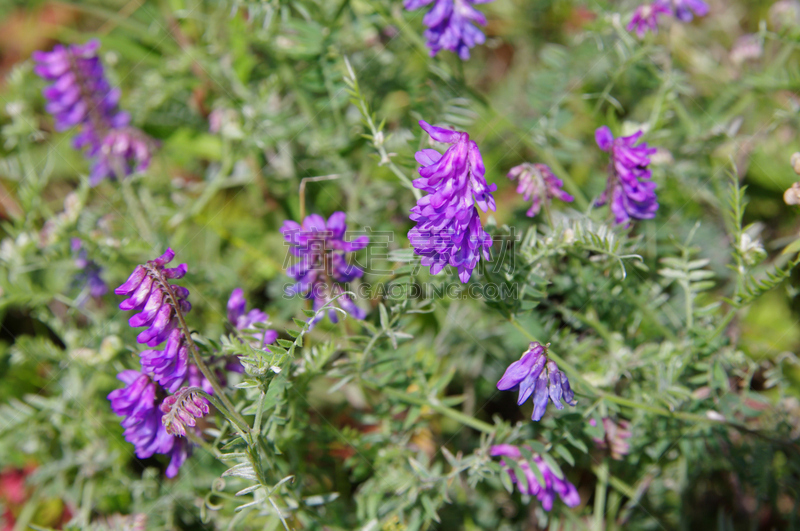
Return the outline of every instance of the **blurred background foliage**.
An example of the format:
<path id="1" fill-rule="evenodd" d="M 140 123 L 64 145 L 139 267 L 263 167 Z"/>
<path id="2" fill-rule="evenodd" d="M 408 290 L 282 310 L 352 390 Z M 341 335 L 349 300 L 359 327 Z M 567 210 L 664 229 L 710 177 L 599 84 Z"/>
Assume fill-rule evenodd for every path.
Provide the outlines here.
<path id="1" fill-rule="evenodd" d="M 431 59 L 422 39 L 422 15 L 390 0 L 139 0 L 5 1 L 0 4 L 0 215 L 3 221 L 0 249 L 0 462 L 5 485 L 23 477 L 19 503 L 0 488 L 0 504 L 14 513 L 12 527 L 122 529 L 137 522 L 149 529 L 460 529 L 795 529 L 800 515 L 800 396 L 798 272 L 792 270 L 800 217 L 781 197 L 798 178 L 790 163 L 800 125 L 800 4 L 793 1 L 711 0 L 711 15 L 688 24 L 667 23 L 642 42 L 624 30 L 635 2 L 500 0 L 480 7 L 488 15 L 487 42 L 465 63 L 445 51 Z M 228 467 L 199 447 L 176 480 L 164 480 L 161 459 L 136 460 L 104 396 L 118 385 L 114 374 L 135 364 L 135 341 L 113 293 L 93 300 L 78 280 L 69 240 L 78 236 L 111 288 L 120 284 L 134 266 L 172 247 L 189 267 L 191 326 L 213 341 L 226 334 L 225 303 L 233 288 L 243 287 L 252 306 L 265 309 L 283 339 L 306 304 L 281 296 L 288 281 L 281 224 L 305 213 L 347 212 L 349 227 L 393 235 L 386 251 L 403 253 L 414 196 L 398 182 L 396 171 L 414 178 L 414 151 L 428 144 L 415 122 L 420 119 L 466 129 L 481 148 L 489 182 L 498 184 L 496 213 L 483 219 L 498 238 L 518 239 L 500 272 L 487 270 L 474 281 L 524 285 L 524 300 L 359 300 L 371 310 L 366 322 L 320 323 L 296 352 L 296 374 L 275 379 L 265 433 L 273 446 L 275 483 L 292 474 L 295 480 L 277 486 L 285 523 L 267 503 L 236 511 L 244 480 L 219 477 Z M 149 170 L 123 184 L 109 180 L 89 189 L 86 161 L 70 147 L 71 132 L 55 132 L 29 58 L 32 51 L 98 36 L 108 77 L 122 90 L 121 106 L 161 145 Z M 652 164 L 661 206 L 656 219 L 627 230 L 607 227 L 607 211 L 589 206 L 604 188 L 607 156 L 594 145 L 594 130 L 603 124 L 628 135 L 642 127 L 646 141 L 660 149 Z M 579 405 L 532 424 L 511 393 L 496 393 L 495 383 L 533 338 L 552 342 L 554 351 L 577 368 Z M 498 466 L 486 453 L 491 443 L 533 441 L 552 453 L 581 494 L 582 506 L 543 512 L 538 502 L 504 490 Z M 546 162 L 565 179 L 577 202 L 555 214 L 554 228 L 542 216 L 531 220 L 505 172 L 523 161 Z M 609 416 L 631 420 L 631 453 L 621 461 L 609 461 L 593 445 L 589 419 Z M 363 282 L 442 283 L 455 277 L 429 277 L 386 259 L 383 274 L 367 273 Z M 384 130 L 377 140 L 348 94 L 346 57 L 358 79 L 361 97 Z M 739 37 L 752 34 L 760 46 L 755 57 L 735 54 Z M 337 175 L 335 179 L 307 183 L 304 208 L 298 194 L 301 178 Z M 488 431 L 464 425 L 453 412 L 482 420 Z M 239 402 L 250 403 L 252 393 L 239 391 Z"/>

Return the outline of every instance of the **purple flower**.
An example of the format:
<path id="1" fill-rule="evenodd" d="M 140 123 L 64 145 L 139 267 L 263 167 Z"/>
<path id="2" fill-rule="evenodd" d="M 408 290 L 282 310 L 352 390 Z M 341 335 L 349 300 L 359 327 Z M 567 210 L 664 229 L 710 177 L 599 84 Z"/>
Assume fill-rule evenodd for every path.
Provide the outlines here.
<path id="1" fill-rule="evenodd" d="M 138 335 L 137 341 L 154 347 L 163 342 L 177 326 L 176 309 L 180 308 L 184 314 L 191 309 L 191 305 L 186 299 L 190 293 L 186 288 L 170 284 L 169 280 L 182 278 L 188 269 L 185 263 L 173 268 L 163 268 L 176 256 L 173 250 L 168 248 L 165 253 L 157 259 L 149 261 L 144 265 L 138 265 L 126 282 L 115 290 L 115 294 L 129 296 L 120 305 L 120 309 L 126 310 L 142 311 L 129 319 L 130 326 L 135 328 L 145 326 L 149 327 Z"/>
<path id="2" fill-rule="evenodd" d="M 567 507 L 575 507 L 580 504 L 580 496 L 575 486 L 564 478 L 560 478 L 547 464 L 545 460 L 537 454 L 532 454 L 533 460 L 544 480 L 544 485 L 540 484 L 531 468 L 531 463 L 523 457 L 518 447 L 507 444 L 493 445 L 490 449 L 490 456 L 501 456 L 515 460 L 524 473 L 528 489 L 523 491 L 513 469 L 507 464 L 505 460 L 501 460 L 501 465 L 507 468 L 507 472 L 522 494 L 534 496 L 538 499 L 546 511 L 551 511 L 557 493 Z"/>
<path id="3" fill-rule="evenodd" d="M 498 390 L 519 390 L 518 405 L 522 405 L 532 394 L 534 407 L 531 420 L 540 421 L 545 412 L 548 400 L 551 400 L 557 409 L 563 409 L 562 400 L 569 405 L 574 406 L 576 401 L 567 377 L 563 372 L 559 370 L 555 362 L 548 360 L 547 351 L 549 344 L 544 346 L 537 342 L 531 342 L 529 348 L 518 361 L 512 363 L 497 384 Z"/>
<path id="4" fill-rule="evenodd" d="M 167 477 L 174 477 L 188 453 L 188 447 L 183 443 L 168 433 L 162 423 L 163 412 L 154 404 L 158 393 L 156 385 L 147 375 L 134 370 L 127 370 L 119 374 L 118 378 L 125 383 L 126 387 L 112 391 L 108 396 L 113 411 L 118 415 L 124 417 L 121 423 L 125 439 L 134 446 L 136 455 L 140 459 L 148 458 L 157 453 L 171 455 L 171 460 L 166 473 Z"/>
<path id="5" fill-rule="evenodd" d="M 97 54 L 100 43 L 94 39 L 82 45 L 58 45 L 50 52 L 37 51 L 32 54 L 36 64 L 34 70 L 37 75 L 53 83 L 43 90 L 43 94 L 48 101 L 45 109 L 54 116 L 56 130 L 63 131 L 75 126 L 80 130 L 73 140 L 74 149 L 86 149 L 86 156 L 94 161 L 89 182 L 94 186 L 106 177 L 122 177 L 147 168 L 151 159 L 152 142 L 143 132 L 128 126 L 130 118 L 128 114 L 118 108 L 120 90 L 110 86 L 105 76 L 103 66 Z"/>
<path id="6" fill-rule="evenodd" d="M 92 168 L 89 181 L 93 187 L 107 177 L 121 178 L 148 169 L 151 160 L 154 142 L 140 130 L 132 127 L 126 127 L 118 129 L 110 130 L 103 139 L 97 154 L 96 160 Z"/>
<path id="7" fill-rule="evenodd" d="M 604 434 L 602 438 L 597 437 L 593 437 L 593 440 L 600 449 L 608 450 L 612 458 L 616 460 L 621 460 L 623 456 L 627 455 L 630 449 L 630 445 L 627 441 L 631 436 L 629 429 L 629 422 L 622 420 L 615 422 L 610 418 L 604 416 L 602 423 Z M 590 419 L 589 423 L 593 426 L 597 426 L 595 419 Z"/>
<path id="8" fill-rule="evenodd" d="M 76 254 L 75 261 L 75 266 L 82 271 L 74 278 L 77 282 L 82 283 L 88 288 L 90 297 L 98 298 L 103 296 L 107 292 L 108 288 L 100 275 L 102 269 L 93 261 L 88 259 L 87 252 L 83 247 L 82 241 L 78 238 L 71 239 L 71 246 L 72 252 Z"/>
<path id="9" fill-rule="evenodd" d="M 595 135 L 597 144 L 602 150 L 610 153 L 607 187 L 596 203 L 599 207 L 610 201 L 610 208 L 617 224 L 629 223 L 630 218 L 643 219 L 652 219 L 659 207 L 655 192 L 656 184 L 651 181 L 651 172 L 648 168 L 651 155 L 658 151 L 644 143 L 634 146 L 643 133 L 640 131 L 633 135 L 615 139 L 608 127 L 604 126 L 597 129 Z"/>
<path id="10" fill-rule="evenodd" d="M 196 425 L 196 419 L 200 418 L 209 413 L 209 406 L 207 400 L 196 392 L 196 388 L 190 388 L 184 387 L 176 394 L 166 397 L 160 406 L 160 410 L 164 413 L 163 424 L 167 432 L 172 435 L 182 437 L 186 435 L 186 426 L 193 427 Z"/>
<path id="11" fill-rule="evenodd" d="M 355 304 L 344 292 L 340 284 L 349 282 L 363 275 L 363 270 L 354 265 L 348 264 L 346 254 L 365 248 L 369 242 L 368 236 L 361 236 L 351 241 L 346 241 L 346 214 L 342 212 L 334 212 L 326 222 L 324 218 L 315 214 L 307 216 L 301 225 L 293 221 L 286 221 L 282 227 L 281 232 L 293 255 L 299 257 L 300 261 L 289 267 L 286 273 L 297 282 L 287 290 L 288 294 L 300 294 L 314 301 L 313 308 L 317 311 L 338 296 L 336 302 L 341 309 L 358 319 L 364 319 L 366 312 Z M 328 313 L 332 323 L 338 321 L 335 309 L 330 309 Z M 241 301 L 235 300 L 233 307 L 244 311 Z M 319 321 L 323 316 L 317 315 L 310 321 L 312 325 Z"/>
<path id="12" fill-rule="evenodd" d="M 404 0 L 404 6 L 406 10 L 415 10 L 433 3 L 432 7 L 423 18 L 423 24 L 428 28 L 424 33 L 431 56 L 436 55 L 442 48 L 457 53 L 462 60 L 467 60 L 470 56 L 470 48 L 485 42 L 485 36 L 474 24 L 485 26 L 487 22 L 485 16 L 473 7 L 473 4 L 486 3 L 493 0 Z"/>
<path id="13" fill-rule="evenodd" d="M 658 17 L 661 15 L 670 15 L 671 11 L 668 4 L 663 0 L 657 0 L 649 4 L 643 4 L 637 8 L 630 23 L 625 27 L 629 31 L 635 31 L 638 38 L 642 39 L 648 30 L 656 34 L 658 30 Z"/>
<path id="14" fill-rule="evenodd" d="M 674 10 L 674 14 L 677 19 L 683 22 L 692 22 L 694 15 L 701 17 L 707 15 L 709 11 L 709 6 L 702 0 L 672 0 Z"/>
<path id="15" fill-rule="evenodd" d="M 258 309 L 252 309 L 246 313 L 246 301 L 241 288 L 236 288 L 232 293 L 227 304 L 228 316 L 229 321 L 239 330 L 250 329 L 257 323 L 267 323 L 269 320 L 269 315 Z M 252 333 L 256 348 L 264 349 L 267 344 L 274 343 L 278 337 L 278 333 L 270 329 Z"/>
<path id="16" fill-rule="evenodd" d="M 549 166 L 539 163 L 533 164 L 525 163 L 512 168 L 507 175 L 511 180 L 518 179 L 517 193 L 521 194 L 526 202 L 532 199 L 532 205 L 525 215 L 532 218 L 539 213 L 543 202 L 549 203 L 552 198 L 556 198 L 566 202 L 572 202 L 575 198 L 562 190 L 563 182 L 553 174 Z"/>
<path id="17" fill-rule="evenodd" d="M 483 229 L 476 204 L 485 212 L 496 208 L 492 194 L 496 189 L 496 184 L 486 185 L 485 170 L 479 149 L 466 133 L 435 127 L 421 120 L 419 124 L 435 141 L 452 144 L 443 155 L 434 149 L 425 149 L 416 153 L 416 160 L 423 166 L 418 170 L 421 177 L 413 182 L 414 187 L 427 192 L 411 210 L 410 219 L 418 224 L 408 232 L 408 237 L 423 266 L 429 266 L 431 274 L 436 275 L 448 264 L 457 268 L 460 280 L 464 283 L 468 281 L 482 254 L 485 260 L 490 260 L 491 237 Z"/>

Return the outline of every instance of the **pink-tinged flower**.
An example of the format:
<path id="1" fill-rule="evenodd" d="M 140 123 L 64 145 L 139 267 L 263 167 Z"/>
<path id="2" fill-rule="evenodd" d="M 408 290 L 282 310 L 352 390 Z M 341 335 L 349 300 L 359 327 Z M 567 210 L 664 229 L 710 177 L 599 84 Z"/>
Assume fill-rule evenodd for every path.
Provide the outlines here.
<path id="1" fill-rule="evenodd" d="M 754 60 L 760 58 L 763 54 L 763 46 L 759 37 L 757 34 L 747 34 L 738 38 L 733 47 L 730 53 L 730 58 L 733 63 L 739 65 L 748 60 Z"/>
<path id="2" fill-rule="evenodd" d="M 518 179 L 517 193 L 521 194 L 526 202 L 532 199 L 532 205 L 525 215 L 532 218 L 540 212 L 542 204 L 549 204 L 553 197 L 566 202 L 571 202 L 575 199 L 569 194 L 563 191 L 563 181 L 554 175 L 549 166 L 539 163 L 534 164 L 525 163 L 512 168 L 507 175 L 511 180 Z"/>
<path id="3" fill-rule="evenodd" d="M 482 157 L 475 142 L 470 140 L 467 133 L 432 126 L 424 121 L 419 121 L 420 125 L 435 141 L 452 144 L 443 155 L 434 149 L 425 149 L 416 153 L 416 160 L 423 166 L 418 170 L 421 177 L 413 182 L 413 186 L 428 193 L 411 210 L 410 219 L 418 224 L 408 232 L 408 237 L 423 266 L 429 266 L 431 274 L 436 275 L 448 264 L 456 268 L 463 284 L 468 281 L 481 256 L 486 260 L 490 260 L 491 237 L 484 231 L 476 205 L 485 212 L 496 208 L 492 194 L 496 189 L 496 185 L 487 185 Z"/>
<path id="4" fill-rule="evenodd" d="M 631 436 L 629 429 L 629 422 L 622 420 L 615 423 L 611 418 L 603 417 L 602 422 L 604 433 L 603 438 L 593 437 L 593 440 L 600 449 L 607 450 L 613 459 L 620 460 L 629 452 L 630 446 L 627 441 Z M 589 423 L 593 426 L 597 426 L 595 419 L 590 419 Z"/>
<path id="5" fill-rule="evenodd" d="M 282 227 L 281 232 L 292 254 L 299 257 L 300 261 L 288 268 L 286 273 L 297 282 L 286 291 L 289 295 L 299 294 L 313 300 L 313 310 L 318 310 L 333 300 L 343 310 L 357 319 L 364 319 L 367 312 L 360 308 L 344 292 L 342 285 L 362 276 L 364 270 L 347 262 L 347 254 L 365 248 L 369 242 L 368 236 L 361 236 L 353 240 L 346 240 L 346 214 L 342 212 L 334 212 L 327 221 L 321 216 L 314 214 L 307 216 L 301 225 L 293 221 L 286 221 Z M 335 309 L 329 309 L 328 314 L 330 320 L 335 323 L 339 320 Z M 319 321 L 323 316 L 318 314 L 310 320 L 311 326 Z"/>
<path id="6" fill-rule="evenodd" d="M 597 129 L 595 135 L 597 144 L 602 150 L 610 153 L 607 187 L 596 203 L 597 207 L 609 202 L 617 224 L 624 224 L 629 222 L 631 218 L 640 219 L 652 219 L 659 207 L 655 192 L 656 184 L 651 182 L 650 156 L 658 150 L 649 147 L 646 143 L 635 145 L 643 133 L 640 131 L 633 135 L 615 139 L 608 127 L 604 126 Z"/>
<path id="7" fill-rule="evenodd" d="M 209 406 L 207 400 L 196 392 L 196 388 L 190 388 L 184 387 L 175 394 L 165 398 L 160 407 L 160 409 L 164 414 L 162 422 L 167 432 L 172 435 L 180 437 L 186 437 L 186 426 L 195 427 L 197 418 L 198 419 L 209 413 Z"/>
<path id="8" fill-rule="evenodd" d="M 525 459 L 517 446 L 505 444 L 491 446 L 489 455 L 505 457 L 500 464 L 506 468 L 511 478 L 522 494 L 534 496 L 538 499 L 546 511 L 550 511 L 557 494 L 568 507 L 575 507 L 580 504 L 580 496 L 573 484 L 564 478 L 559 477 L 547 464 L 545 460 L 537 454 L 532 454 L 534 464 L 540 471 L 544 480 L 544 485 L 540 484 L 531 468 L 532 464 Z M 505 459 L 511 459 L 517 462 L 524 473 L 528 489 L 523 490 L 519 480 L 516 476 L 514 470 L 507 463 Z"/>
<path id="9" fill-rule="evenodd" d="M 667 3 L 663 0 L 656 0 L 654 2 L 640 5 L 635 11 L 631 21 L 626 28 L 629 31 L 634 31 L 640 40 L 649 31 L 656 33 L 658 32 L 658 18 L 662 15 L 670 15 L 671 11 Z"/>
<path id="10" fill-rule="evenodd" d="M 570 406 L 574 406 L 576 401 L 566 374 L 559 370 L 554 361 L 548 360 L 547 351 L 549 344 L 544 346 L 537 342 L 531 342 L 529 348 L 518 361 L 511 363 L 497 384 L 498 390 L 519 390 L 518 405 L 524 404 L 532 394 L 534 407 L 531 419 L 539 422 L 545 413 L 548 401 L 551 400 L 557 409 L 563 409 L 562 400 Z"/>

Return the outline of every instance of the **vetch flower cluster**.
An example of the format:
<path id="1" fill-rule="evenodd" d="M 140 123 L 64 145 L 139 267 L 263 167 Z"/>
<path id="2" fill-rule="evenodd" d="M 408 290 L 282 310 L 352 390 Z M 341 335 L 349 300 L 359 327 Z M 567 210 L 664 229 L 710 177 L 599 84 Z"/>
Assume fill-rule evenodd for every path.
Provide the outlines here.
<path id="1" fill-rule="evenodd" d="M 107 292 L 108 287 L 100 275 L 102 268 L 92 260 L 88 259 L 87 251 L 83 247 L 83 242 L 78 238 L 71 239 L 71 249 L 75 256 L 74 264 L 80 271 L 75 280 L 85 285 L 91 297 L 96 298 L 102 297 Z"/>
<path id="2" fill-rule="evenodd" d="M 357 319 L 364 319 L 366 311 L 358 307 L 352 299 L 345 293 L 341 285 L 363 276 L 363 270 L 347 262 L 347 253 L 355 252 L 366 247 L 369 242 L 368 236 L 361 236 L 351 241 L 346 241 L 346 214 L 342 212 L 334 212 L 327 221 L 321 216 L 314 214 L 307 216 L 300 225 L 288 219 L 281 228 L 281 232 L 292 254 L 300 258 L 298 262 L 288 268 L 286 273 L 297 282 L 286 291 L 288 295 L 300 295 L 313 300 L 313 310 L 318 310 L 333 300 L 343 310 Z M 328 310 L 329 319 L 334 323 L 338 321 L 335 309 Z M 322 318 L 322 314 L 317 314 L 310 321 L 312 326 Z"/>
<path id="3" fill-rule="evenodd" d="M 167 433 L 176 436 L 186 436 L 186 426 L 193 427 L 196 425 L 196 420 L 208 414 L 209 410 L 208 402 L 192 388 L 184 387 L 176 394 L 166 397 L 160 406 L 160 410 L 164 413 L 163 424 Z"/>
<path id="4" fill-rule="evenodd" d="M 596 203 L 599 207 L 608 202 L 617 224 L 629 223 L 630 218 L 641 219 L 652 219 L 659 207 L 655 192 L 656 184 L 651 181 L 650 158 L 657 150 L 649 147 L 645 142 L 635 145 L 643 133 L 640 131 L 631 136 L 615 138 L 608 127 L 604 126 L 597 129 L 595 134 L 597 145 L 610 154 L 607 187 Z"/>
<path id="5" fill-rule="evenodd" d="M 143 171 L 149 166 L 153 149 L 153 141 L 138 129 L 129 126 L 130 115 L 118 108 L 120 89 L 111 87 L 106 78 L 102 64 L 98 56 L 99 41 L 93 40 L 82 45 L 74 44 L 66 46 L 58 45 L 50 52 L 36 51 L 32 57 L 37 64 L 34 69 L 37 75 L 53 83 L 43 90 L 43 94 L 48 101 L 46 110 L 54 116 L 56 131 L 63 131 L 76 126 L 80 132 L 73 138 L 73 148 L 80 150 L 86 148 L 86 156 L 93 162 L 89 182 L 94 186 L 104 179 L 112 177 L 125 177 L 135 171 Z"/>
<path id="6" fill-rule="evenodd" d="M 468 281 L 481 256 L 490 260 L 491 236 L 484 231 L 476 205 L 484 211 L 497 209 L 492 194 L 497 188 L 495 184 L 487 185 L 484 166 L 478 146 L 466 133 L 433 126 L 422 120 L 418 123 L 435 141 L 452 144 L 443 155 L 434 149 L 424 149 L 416 153 L 416 160 L 423 166 L 418 170 L 421 177 L 412 182 L 415 187 L 428 193 L 411 210 L 410 219 L 418 224 L 408 232 L 408 237 L 423 266 L 429 266 L 431 274 L 436 275 L 448 264 L 456 268 L 462 284 Z"/>
<path id="7" fill-rule="evenodd" d="M 671 11 L 667 3 L 662 0 L 657 1 L 639 6 L 635 11 L 631 21 L 626 28 L 629 31 L 634 31 L 640 40 L 649 31 L 656 33 L 658 32 L 658 18 L 662 15 L 670 15 Z"/>
<path id="8" fill-rule="evenodd" d="M 178 313 L 184 314 L 191 309 L 186 288 L 171 284 L 170 280 L 181 279 L 187 271 L 186 263 L 170 269 L 165 266 L 173 260 L 175 253 L 169 248 L 162 256 L 136 267 L 126 282 L 115 290 L 116 294 L 129 297 L 120 304 L 121 309 L 141 312 L 130 318 L 129 323 L 133 328 L 148 327 L 136 337 L 138 342 L 155 348 L 166 340 L 164 351 L 153 349 L 143 351 L 140 356 L 141 370 L 125 370 L 117 377 L 127 385 L 108 394 L 113 412 L 125 418 L 121 422 L 126 440 L 135 446 L 137 458 L 146 458 L 158 453 L 171 455 L 171 461 L 166 473 L 172 478 L 188 455 L 189 445 L 186 439 L 175 438 L 173 434 L 185 435 L 184 425 L 194 426 L 194 418 L 208 413 L 208 404 L 199 395 L 190 395 L 191 407 L 183 399 L 178 406 L 184 410 L 165 417 L 176 403 L 167 393 L 173 393 L 185 385 L 202 386 L 210 393 L 196 367 L 189 364 L 189 350 Z M 168 432 L 163 422 L 170 421 L 176 427 L 178 422 L 172 419 L 179 419 L 182 424 Z M 194 415 L 190 422 L 185 415 Z"/>
<path id="9" fill-rule="evenodd" d="M 532 342 L 527 350 L 518 361 L 512 363 L 506 370 L 504 374 L 497 384 L 498 390 L 519 390 L 518 405 L 522 405 L 532 394 L 534 407 L 531 420 L 539 421 L 545 413 L 548 401 L 551 400 L 557 409 L 563 409 L 562 400 L 572 407 L 577 403 L 566 374 L 559 370 L 555 362 L 548 359 L 547 352 L 549 344 L 543 346 L 537 342 Z"/>
<path id="10" fill-rule="evenodd" d="M 630 451 L 630 445 L 627 441 L 631 436 L 628 422 L 624 420 L 614 422 L 611 418 L 605 417 L 602 420 L 602 428 L 604 432 L 603 437 L 592 437 L 598 448 L 608 451 L 612 459 L 620 460 Z M 597 426 L 595 419 L 590 419 L 589 423 L 593 426 Z"/>
<path id="11" fill-rule="evenodd" d="M 708 14 L 709 9 L 707 4 L 702 0 L 656 0 L 652 2 L 640 5 L 635 11 L 633 16 L 626 28 L 629 31 L 634 31 L 639 38 L 643 38 L 647 31 L 657 33 L 659 16 L 666 15 L 672 15 L 681 22 L 687 23 L 692 21 L 695 16 L 704 16 Z"/>
<path id="12" fill-rule="evenodd" d="M 707 15 L 709 11 L 709 6 L 704 0 L 672 0 L 671 4 L 672 4 L 674 15 L 677 19 L 683 22 L 691 22 L 695 16 L 701 17 Z"/>
<path id="13" fill-rule="evenodd" d="M 428 28 L 424 33 L 431 56 L 436 55 L 442 48 L 458 54 L 463 61 L 470 58 L 470 49 L 477 45 L 485 43 L 485 36 L 474 24 L 485 26 L 487 21 L 484 15 L 472 6 L 476 4 L 487 3 L 493 0 L 404 0 L 404 6 L 406 10 L 415 10 L 433 3 L 433 7 L 427 12 L 423 19 L 423 24 Z"/>
<path id="14" fill-rule="evenodd" d="M 140 459 L 148 458 L 157 453 L 169 455 L 170 461 L 166 473 L 167 477 L 174 477 L 189 454 L 189 446 L 187 440 L 174 437 L 167 432 L 162 423 L 163 413 L 156 404 L 157 386 L 147 374 L 134 370 L 119 372 L 118 378 L 127 386 L 111 392 L 108 397 L 111 403 L 111 409 L 118 415 L 124 417 L 120 424 L 125 428 L 124 435 L 125 439 L 134 446 L 136 455 Z"/>
<path id="15" fill-rule="evenodd" d="M 571 202 L 575 199 L 569 194 L 563 191 L 563 181 L 554 175 L 549 166 L 539 163 L 524 163 L 512 168 L 507 175 L 511 180 L 517 180 L 517 193 L 522 195 L 525 201 L 532 200 L 532 205 L 525 215 L 532 218 L 539 213 L 543 204 L 548 205 L 553 197 L 565 202 Z"/>
<path id="16" fill-rule="evenodd" d="M 258 309 L 252 309 L 248 312 L 246 312 L 247 303 L 242 288 L 236 288 L 232 293 L 227 304 L 227 315 L 230 322 L 234 325 L 237 330 L 251 329 L 255 323 L 267 323 L 269 320 L 269 315 Z M 267 350 L 266 345 L 274 343 L 278 337 L 278 333 L 274 330 L 267 329 L 257 331 L 252 334 L 253 344 L 254 347 Z"/>
<path id="17" fill-rule="evenodd" d="M 551 511 L 557 493 L 567 507 L 575 507 L 580 504 L 580 496 L 573 484 L 550 468 L 545 460 L 537 454 L 532 454 L 533 464 L 524 458 L 521 451 L 517 446 L 505 444 L 491 446 L 490 455 L 499 456 L 516 461 L 524 473 L 528 489 L 523 490 L 520 480 L 516 476 L 514 470 L 505 460 L 501 460 L 501 465 L 507 468 L 508 473 L 522 494 L 536 497 L 546 511 Z M 533 465 L 537 466 L 544 480 L 544 486 L 539 482 L 531 467 Z"/>

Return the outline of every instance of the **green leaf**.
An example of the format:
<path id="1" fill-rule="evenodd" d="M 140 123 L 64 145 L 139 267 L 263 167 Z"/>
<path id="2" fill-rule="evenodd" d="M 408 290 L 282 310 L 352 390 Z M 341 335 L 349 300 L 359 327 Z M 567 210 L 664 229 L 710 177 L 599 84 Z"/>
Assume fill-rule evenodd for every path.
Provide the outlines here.
<path id="1" fill-rule="evenodd" d="M 554 450 L 561 456 L 572 466 L 574 466 L 575 462 L 574 458 L 567 448 L 562 445 L 555 445 Z"/>

